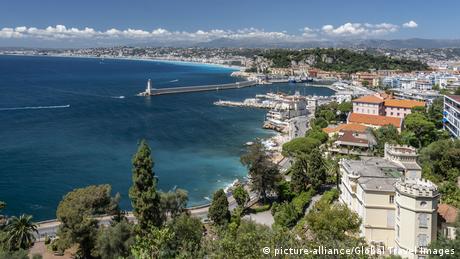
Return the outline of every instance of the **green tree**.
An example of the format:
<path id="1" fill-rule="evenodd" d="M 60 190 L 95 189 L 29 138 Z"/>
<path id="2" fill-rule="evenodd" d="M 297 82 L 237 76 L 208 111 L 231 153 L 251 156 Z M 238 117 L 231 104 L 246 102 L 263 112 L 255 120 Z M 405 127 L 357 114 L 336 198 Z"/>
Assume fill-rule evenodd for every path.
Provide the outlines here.
<path id="1" fill-rule="evenodd" d="M 358 215 L 350 210 L 344 205 L 340 204 L 336 205 L 320 203 L 312 209 L 306 217 L 306 221 L 309 229 L 313 232 L 317 240 L 332 241 L 330 240 L 342 241 L 350 238 L 359 232 L 359 228 L 361 224 L 361 221 Z"/>
<path id="2" fill-rule="evenodd" d="M 30 248 L 33 244 L 35 240 L 34 234 L 37 233 L 37 227 L 32 221 L 32 216 L 28 215 L 21 215 L 19 218 L 14 216 L 10 218 L 6 227 L 6 230 L 8 238 L 7 242 L 10 250 L 15 251 L 20 249 L 24 249 L 26 250 Z"/>
<path id="3" fill-rule="evenodd" d="M 249 171 L 250 185 L 252 191 L 256 191 L 261 198 L 266 202 L 267 196 L 268 193 L 276 191 L 276 185 L 281 179 L 277 165 L 272 162 L 268 156 L 263 146 L 259 140 L 254 143 L 254 145 L 250 146 L 248 152 L 241 157 L 241 163 L 247 167 Z"/>
<path id="4" fill-rule="evenodd" d="M 416 112 L 417 113 L 412 113 L 406 116 L 404 121 L 405 131 L 407 132 L 403 132 L 403 136 L 406 136 L 405 141 L 406 143 L 414 146 L 420 148 L 426 146 L 430 143 L 436 140 L 435 126 L 433 122 L 429 121 L 427 117 L 422 113 Z"/>
<path id="5" fill-rule="evenodd" d="M 97 237 L 95 243 L 95 247 L 92 253 L 95 256 L 102 259 L 121 258 L 126 258 L 131 255 L 130 248 L 134 241 L 134 231 L 133 224 L 125 220 L 123 220 L 112 225 L 107 227 L 101 228 L 97 234 Z"/>
<path id="6" fill-rule="evenodd" d="M 307 176 L 308 178 L 310 183 L 315 190 L 318 190 L 319 187 L 326 182 L 327 176 L 325 163 L 321 152 L 318 148 L 314 148 L 308 157 L 309 161 L 307 165 L 308 170 L 307 171 Z"/>
<path id="7" fill-rule="evenodd" d="M 311 129 L 307 131 L 305 137 L 307 138 L 311 138 L 319 140 L 321 143 L 325 143 L 328 139 L 328 134 L 324 132 L 321 128 L 317 127 L 312 127 Z"/>
<path id="8" fill-rule="evenodd" d="M 209 208 L 208 215 L 211 220 L 213 220 L 214 223 L 218 225 L 224 225 L 228 223 L 230 219 L 229 205 L 226 194 L 223 190 L 224 189 L 220 189 L 214 193 L 212 202 L 210 207 Z"/>
<path id="9" fill-rule="evenodd" d="M 290 183 L 292 191 L 297 194 L 307 190 L 310 184 L 310 180 L 308 177 L 308 160 L 307 155 L 298 155 L 294 163 L 289 170 L 290 170 L 291 177 L 291 181 Z"/>
<path id="10" fill-rule="evenodd" d="M 337 108 L 339 112 L 339 120 L 344 121 L 346 121 L 347 116 L 350 111 L 351 113 L 353 109 L 353 105 L 352 102 L 343 102 L 339 104 Z"/>
<path id="11" fill-rule="evenodd" d="M 249 194 L 244 188 L 244 186 L 240 185 L 236 187 L 233 192 L 233 196 L 237 203 L 240 208 L 244 209 L 246 205 L 249 201 L 250 199 Z"/>
<path id="12" fill-rule="evenodd" d="M 168 244 L 169 256 L 172 258 L 189 258 L 199 252 L 201 248 L 201 243 L 203 235 L 204 226 L 198 218 L 191 217 L 185 213 L 183 213 L 175 218 L 169 222 L 167 226 L 174 235 L 174 238 L 170 240 Z"/>
<path id="13" fill-rule="evenodd" d="M 66 194 L 58 206 L 56 214 L 58 220 L 62 223 L 58 230 L 58 246 L 61 251 L 76 243 L 80 246 L 78 253 L 85 258 L 90 258 L 92 249 L 94 248 L 98 227 L 98 223 L 95 217 L 106 214 L 113 215 L 117 213 L 119 196 L 111 197 L 111 185 L 99 185 L 97 186 L 90 186 L 83 188 L 76 189 Z"/>
<path id="14" fill-rule="evenodd" d="M 179 215 L 183 212 L 185 211 L 187 205 L 188 199 L 188 192 L 182 189 L 175 189 L 177 190 L 166 192 L 168 193 L 160 193 L 160 196 L 161 206 L 163 214 L 163 218 L 165 218 L 169 215 L 172 219 L 173 218 Z"/>
<path id="15" fill-rule="evenodd" d="M 437 129 L 441 129 L 443 126 L 442 120 L 443 118 L 444 101 L 443 97 L 439 97 L 435 99 L 434 99 L 432 103 L 428 108 L 427 113 L 427 117 L 428 117 L 430 121 L 434 123 Z"/>
<path id="16" fill-rule="evenodd" d="M 131 247 L 131 252 L 135 259 L 140 259 L 163 258 L 168 254 L 168 245 L 174 237 L 174 233 L 172 233 L 170 229 L 165 227 L 163 228 L 158 228 L 154 226 L 149 226 L 147 230 L 143 231 L 143 235 L 136 235 L 134 244 Z"/>
<path id="17" fill-rule="evenodd" d="M 163 215 L 162 217 L 160 196 L 156 190 L 157 180 L 154 175 L 153 168 L 153 161 L 150 148 L 145 140 L 142 140 L 137 151 L 132 160 L 133 167 L 132 172 L 132 185 L 129 190 L 129 195 L 133 209 L 133 212 L 138 221 L 139 231 L 148 230 L 150 226 L 154 226 L 158 227 L 162 225 L 163 221 Z"/>
<path id="18" fill-rule="evenodd" d="M 375 150 L 378 155 L 383 156 L 384 154 L 384 147 L 385 143 L 392 144 L 399 144 L 400 142 L 400 137 L 399 133 L 397 129 L 394 125 L 385 125 L 373 131 L 377 141 L 377 146 L 376 144 Z"/>
<path id="19" fill-rule="evenodd" d="M 310 153 L 313 149 L 320 146 L 321 145 L 321 141 L 315 138 L 307 137 L 298 137 L 300 138 L 295 138 L 292 140 L 283 144 L 282 149 L 283 155 L 286 156 L 295 156 L 301 154 L 306 154 Z"/>

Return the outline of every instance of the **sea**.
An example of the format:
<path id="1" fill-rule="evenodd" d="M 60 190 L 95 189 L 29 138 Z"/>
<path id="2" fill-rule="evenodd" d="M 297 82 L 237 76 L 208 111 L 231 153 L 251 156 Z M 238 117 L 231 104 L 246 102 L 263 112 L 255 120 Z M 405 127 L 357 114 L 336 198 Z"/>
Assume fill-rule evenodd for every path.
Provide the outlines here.
<path id="1" fill-rule="evenodd" d="M 242 100 L 262 93 L 279 92 L 318 95 L 332 95 L 333 91 L 324 87 L 307 86 L 303 84 L 276 84 L 229 90 L 142 97 L 135 95 L 145 89 L 147 80 L 151 79 L 154 88 L 227 83 L 243 80 L 229 76 L 234 69 L 218 66 L 191 63 L 113 59 L 31 56 L 5 56 L 0 56 L 0 201 L 7 202 L 7 207 L 0 213 L 10 215 L 31 214 L 36 221 L 56 218 L 56 208 L 64 195 L 73 189 L 98 184 L 111 184 L 113 193 L 121 193 L 121 207 L 127 210 L 131 209 L 128 193 L 131 182 L 131 160 L 141 139 L 146 139 L 151 146 L 154 162 L 154 171 L 159 181 L 158 188 L 163 191 L 179 188 L 186 189 L 189 194 L 189 206 L 207 204 L 213 192 L 247 176 L 247 169 L 240 164 L 240 156 L 245 150 L 245 143 L 258 138 L 267 138 L 276 133 L 261 128 L 266 110 L 216 106 L 212 103 L 219 100 Z"/>

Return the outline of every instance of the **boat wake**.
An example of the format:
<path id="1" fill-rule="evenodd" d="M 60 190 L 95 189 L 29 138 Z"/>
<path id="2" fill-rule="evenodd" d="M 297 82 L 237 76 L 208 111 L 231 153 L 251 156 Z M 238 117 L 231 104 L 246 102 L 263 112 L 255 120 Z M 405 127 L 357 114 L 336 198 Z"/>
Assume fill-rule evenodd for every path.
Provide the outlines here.
<path id="1" fill-rule="evenodd" d="M 123 99 L 126 97 L 124 96 L 111 96 L 111 98 L 116 99 Z"/>
<path id="2" fill-rule="evenodd" d="M 0 111 L 6 111 L 23 110 L 30 110 L 47 109 L 55 109 L 70 108 L 70 107 L 69 103 L 68 105 L 64 105 L 48 106 L 33 106 L 19 107 L 1 108 L 0 107 Z"/>
<path id="3" fill-rule="evenodd" d="M 180 80 L 177 79 L 169 81 L 170 83 L 174 82 L 178 82 Z"/>

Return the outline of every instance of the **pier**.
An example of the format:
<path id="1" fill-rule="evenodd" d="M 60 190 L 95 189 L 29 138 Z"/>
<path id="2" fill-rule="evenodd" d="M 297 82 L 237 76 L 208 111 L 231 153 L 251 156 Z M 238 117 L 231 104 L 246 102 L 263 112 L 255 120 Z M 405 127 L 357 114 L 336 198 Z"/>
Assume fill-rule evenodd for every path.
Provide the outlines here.
<path id="1" fill-rule="evenodd" d="M 151 96 L 171 94 L 182 93 L 194 92 L 213 91 L 243 88 L 253 86 L 259 83 L 256 81 L 245 81 L 233 83 L 223 84 L 208 85 L 196 86 L 176 87 L 164 88 L 152 88 L 150 80 L 148 82 L 146 91 L 137 95 L 142 96 Z"/>

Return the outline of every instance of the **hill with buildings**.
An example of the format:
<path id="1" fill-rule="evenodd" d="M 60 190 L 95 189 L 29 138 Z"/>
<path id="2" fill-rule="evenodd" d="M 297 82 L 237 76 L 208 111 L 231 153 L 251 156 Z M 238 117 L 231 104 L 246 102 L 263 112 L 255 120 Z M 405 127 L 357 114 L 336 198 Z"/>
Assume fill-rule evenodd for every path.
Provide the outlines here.
<path id="1" fill-rule="evenodd" d="M 268 62 L 270 67 L 287 68 L 292 65 L 303 64 L 326 71 L 333 71 L 349 73 L 353 73 L 361 71 L 368 71 L 372 69 L 381 70 L 397 70 L 406 71 L 427 70 L 428 66 L 420 61 L 398 58 L 394 58 L 382 55 L 375 55 L 365 52 L 360 52 L 343 49 L 323 49 L 317 48 L 315 49 L 292 50 L 280 49 L 268 50 L 259 55 L 264 59 L 262 62 Z"/>

